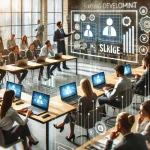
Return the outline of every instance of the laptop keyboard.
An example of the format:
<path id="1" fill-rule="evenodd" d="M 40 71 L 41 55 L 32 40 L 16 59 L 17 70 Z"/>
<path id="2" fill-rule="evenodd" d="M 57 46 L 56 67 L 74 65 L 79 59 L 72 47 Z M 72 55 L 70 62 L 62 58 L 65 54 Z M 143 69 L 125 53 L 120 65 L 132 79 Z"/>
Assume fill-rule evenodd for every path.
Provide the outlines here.
<path id="1" fill-rule="evenodd" d="M 40 114 L 46 111 L 39 108 L 33 106 L 29 106 L 28 109 L 31 109 L 34 114 Z"/>
<path id="2" fill-rule="evenodd" d="M 74 104 L 78 102 L 78 99 L 82 96 L 76 95 L 71 97 L 70 97 L 64 100 L 66 101 L 66 102 L 70 104 Z"/>

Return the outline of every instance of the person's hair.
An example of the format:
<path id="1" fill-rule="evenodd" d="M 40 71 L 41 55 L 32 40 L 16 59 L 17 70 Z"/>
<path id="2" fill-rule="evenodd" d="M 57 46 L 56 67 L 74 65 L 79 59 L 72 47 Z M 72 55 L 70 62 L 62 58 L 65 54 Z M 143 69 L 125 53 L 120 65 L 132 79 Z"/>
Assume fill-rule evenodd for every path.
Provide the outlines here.
<path id="1" fill-rule="evenodd" d="M 117 65 L 113 68 L 121 74 L 124 74 L 124 66 L 122 65 Z"/>
<path id="2" fill-rule="evenodd" d="M 15 36 L 15 34 L 11 34 L 11 36 Z"/>
<path id="3" fill-rule="evenodd" d="M 33 43 L 34 42 L 30 43 L 29 48 L 29 50 L 31 46 L 35 44 Z"/>
<path id="4" fill-rule="evenodd" d="M 135 121 L 135 116 L 130 114 L 126 112 L 121 112 L 123 113 L 119 113 L 117 117 L 118 123 L 122 124 L 120 125 L 122 126 L 127 130 L 131 130 L 132 127 Z"/>
<path id="5" fill-rule="evenodd" d="M 92 100 L 93 96 L 93 93 L 90 81 L 86 78 L 85 78 L 81 80 L 80 83 L 82 89 L 85 96 L 90 100 Z"/>
<path id="6" fill-rule="evenodd" d="M 50 41 L 48 40 L 46 40 L 45 42 L 46 46 Z"/>
<path id="7" fill-rule="evenodd" d="M 56 24 L 58 27 L 61 23 L 61 21 L 58 21 Z"/>
<path id="8" fill-rule="evenodd" d="M 150 65 L 150 58 L 148 54 L 144 57 L 144 60 L 149 67 Z"/>
<path id="9" fill-rule="evenodd" d="M 22 38 L 21 43 L 23 44 L 24 41 L 26 45 L 28 43 L 27 40 L 27 36 L 25 34 Z M 26 37 L 26 41 L 25 39 Z"/>
<path id="10" fill-rule="evenodd" d="M 18 48 L 20 48 L 16 45 L 12 47 L 12 51 L 14 51 L 16 47 Z"/>
<path id="11" fill-rule="evenodd" d="M 36 38 L 40 36 L 38 35 L 36 35 Z"/>
<path id="12" fill-rule="evenodd" d="M 146 101 L 145 102 L 141 104 L 143 108 L 146 112 L 147 113 L 149 114 L 149 118 L 150 116 L 150 100 Z"/>
<path id="13" fill-rule="evenodd" d="M 12 98 L 14 97 L 15 93 L 13 90 L 6 90 L 3 97 L 3 100 L 1 108 L 1 119 L 4 118 L 8 110 L 12 105 Z"/>

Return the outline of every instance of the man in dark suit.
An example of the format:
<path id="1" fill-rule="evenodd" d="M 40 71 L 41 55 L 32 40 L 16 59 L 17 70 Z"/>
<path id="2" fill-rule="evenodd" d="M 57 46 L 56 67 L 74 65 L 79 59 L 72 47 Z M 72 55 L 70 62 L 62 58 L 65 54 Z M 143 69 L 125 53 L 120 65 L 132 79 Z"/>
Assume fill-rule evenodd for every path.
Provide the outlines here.
<path id="1" fill-rule="evenodd" d="M 29 50 L 26 51 L 26 54 L 25 54 L 29 61 L 32 60 L 37 59 L 38 56 L 35 50 L 34 43 L 31 43 L 29 47 Z M 43 77 L 43 71 L 44 67 L 42 67 L 44 66 L 40 67 L 40 71 L 39 74 L 38 79 L 40 82 L 42 75 Z"/>
<path id="2" fill-rule="evenodd" d="M 113 149 L 114 150 L 148 150 L 146 144 L 146 142 L 144 136 L 138 133 L 133 133 L 132 134 L 131 129 L 135 121 L 135 117 L 129 113 L 123 112 L 119 114 L 118 115 L 116 121 L 116 130 L 118 131 L 114 131 L 110 133 L 110 140 L 107 141 L 106 145 L 105 150 L 112 150 L 112 146 L 113 144 L 113 140 L 117 138 L 119 135 L 120 133 L 123 137 L 122 139 Z"/>
<path id="3" fill-rule="evenodd" d="M 8 57 L 9 64 L 15 64 L 15 62 L 23 58 L 21 56 L 17 45 L 16 45 L 12 48 L 12 52 L 8 54 L 10 55 Z M 16 73 L 18 79 L 18 83 L 21 84 L 23 80 L 26 76 L 28 72 L 28 70 L 23 70 Z M 22 73 L 22 74 L 20 77 L 20 73 Z"/>
<path id="4" fill-rule="evenodd" d="M 76 30 L 71 31 L 69 34 L 65 34 L 62 23 L 60 22 L 62 21 L 58 21 L 56 25 L 57 25 L 58 29 L 55 31 L 54 36 L 54 41 L 57 42 L 57 52 L 59 53 L 63 53 L 63 55 L 66 55 L 65 43 L 64 39 L 65 41 L 65 37 L 67 37 L 76 32 L 74 31 Z M 66 69 L 70 69 L 66 66 L 66 62 L 63 62 L 63 68 Z M 61 71 L 60 66 L 60 62 L 58 65 L 58 71 Z"/>
<path id="5" fill-rule="evenodd" d="M 146 96 L 150 95 L 150 59 L 149 55 L 146 55 L 143 61 L 144 61 L 143 64 L 143 68 L 146 69 L 146 70 L 142 76 L 141 76 L 138 74 L 135 75 L 136 80 L 135 89 L 135 93 L 138 94 L 145 96 Z"/>

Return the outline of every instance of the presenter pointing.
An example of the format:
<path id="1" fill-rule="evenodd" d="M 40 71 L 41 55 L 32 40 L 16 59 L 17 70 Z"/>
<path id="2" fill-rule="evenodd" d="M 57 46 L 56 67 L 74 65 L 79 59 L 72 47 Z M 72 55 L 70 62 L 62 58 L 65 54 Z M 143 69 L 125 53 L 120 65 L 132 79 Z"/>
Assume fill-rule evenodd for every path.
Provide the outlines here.
<path id="1" fill-rule="evenodd" d="M 60 22 L 62 21 L 58 21 L 56 24 L 58 28 L 55 32 L 54 35 L 54 41 L 57 42 L 57 52 L 59 53 L 63 53 L 63 55 L 66 55 L 65 43 L 64 39 L 65 41 L 65 37 L 71 36 L 70 35 L 75 33 L 75 30 L 72 30 L 69 34 L 65 34 L 62 23 Z M 66 64 L 66 62 L 63 62 L 63 68 L 65 69 L 69 69 Z M 60 62 L 58 65 L 58 71 L 61 71 L 60 66 Z"/>

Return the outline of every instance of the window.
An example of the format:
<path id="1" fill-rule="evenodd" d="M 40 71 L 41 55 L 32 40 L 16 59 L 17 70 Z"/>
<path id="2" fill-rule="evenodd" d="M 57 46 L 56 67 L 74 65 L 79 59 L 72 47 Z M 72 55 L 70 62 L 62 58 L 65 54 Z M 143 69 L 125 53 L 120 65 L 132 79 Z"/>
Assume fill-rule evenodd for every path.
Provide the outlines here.
<path id="1" fill-rule="evenodd" d="M 41 0 L 4 0 L 3 3 L 3 5 L 0 5 L 0 33 L 2 37 L 4 46 L 6 49 L 6 43 L 12 33 L 15 34 L 16 43 L 18 46 L 21 40 L 21 37 L 23 37 L 23 35 L 27 35 L 28 39 L 28 43 L 29 43 L 35 39 L 36 32 L 35 30 L 37 26 L 37 20 L 41 18 Z M 35 6 L 36 3 L 36 8 Z"/>
<path id="2" fill-rule="evenodd" d="M 62 5 L 62 0 L 47 0 L 47 13 L 48 11 L 47 16 L 48 19 L 47 24 L 47 40 L 48 38 L 51 42 L 52 44 L 53 42 L 53 38 L 54 32 L 57 28 L 56 23 L 58 21 L 62 21 L 62 7 L 63 3 Z"/>

